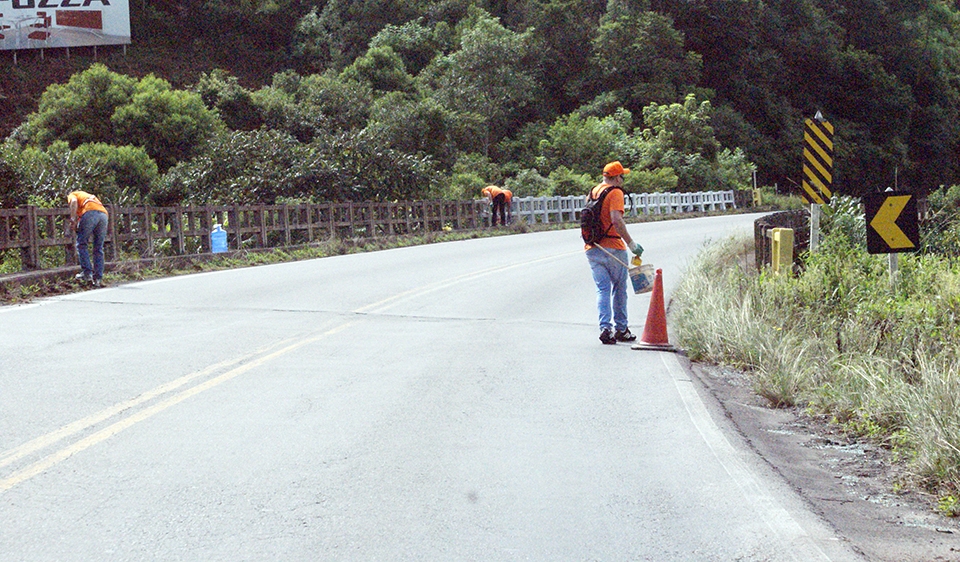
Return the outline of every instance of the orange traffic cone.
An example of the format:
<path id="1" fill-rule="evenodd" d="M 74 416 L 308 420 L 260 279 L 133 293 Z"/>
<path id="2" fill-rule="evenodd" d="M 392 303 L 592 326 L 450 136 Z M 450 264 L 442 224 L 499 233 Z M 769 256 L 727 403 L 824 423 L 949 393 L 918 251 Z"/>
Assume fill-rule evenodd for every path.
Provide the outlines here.
<path id="1" fill-rule="evenodd" d="M 630 349 L 639 350 L 677 351 L 675 347 L 670 344 L 668 340 L 663 292 L 662 269 L 656 269 L 655 278 L 646 321 L 640 342 L 633 345 Z"/>

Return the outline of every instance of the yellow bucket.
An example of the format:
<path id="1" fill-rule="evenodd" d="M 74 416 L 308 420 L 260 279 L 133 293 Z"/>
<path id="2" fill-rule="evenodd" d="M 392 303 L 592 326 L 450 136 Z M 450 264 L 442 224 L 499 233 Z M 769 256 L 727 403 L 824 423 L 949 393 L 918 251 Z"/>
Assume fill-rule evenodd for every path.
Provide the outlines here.
<path id="1" fill-rule="evenodd" d="M 640 294 L 652 291 L 655 277 L 655 270 L 654 266 L 647 264 L 642 265 L 637 265 L 629 268 L 629 275 L 635 294 Z"/>

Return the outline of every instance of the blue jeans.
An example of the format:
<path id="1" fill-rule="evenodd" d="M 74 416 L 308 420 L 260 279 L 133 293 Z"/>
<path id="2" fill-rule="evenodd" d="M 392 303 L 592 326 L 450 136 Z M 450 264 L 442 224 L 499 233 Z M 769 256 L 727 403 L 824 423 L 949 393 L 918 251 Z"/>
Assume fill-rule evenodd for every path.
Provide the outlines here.
<path id="1" fill-rule="evenodd" d="M 628 330 L 627 297 L 628 269 L 624 264 L 628 262 L 628 254 L 626 250 L 614 250 L 607 248 L 602 249 L 594 247 L 585 252 L 591 268 L 597 291 L 597 306 L 599 318 L 599 326 L 601 330 L 613 328 L 615 325 L 616 330 Z"/>
<path id="2" fill-rule="evenodd" d="M 103 247 L 107 232 L 108 218 L 106 213 L 99 211 L 87 211 L 81 217 L 77 229 L 76 248 L 83 275 L 98 280 L 102 279 L 104 268 L 104 254 Z M 93 246 L 93 261 L 92 268 L 87 246 L 92 242 Z"/>

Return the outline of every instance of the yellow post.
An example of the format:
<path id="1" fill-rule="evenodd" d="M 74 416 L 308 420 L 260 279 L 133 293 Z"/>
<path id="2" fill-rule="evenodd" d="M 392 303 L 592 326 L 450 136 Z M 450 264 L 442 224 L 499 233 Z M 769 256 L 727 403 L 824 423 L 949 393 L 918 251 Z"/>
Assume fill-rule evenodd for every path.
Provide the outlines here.
<path id="1" fill-rule="evenodd" d="M 793 230 L 788 228 L 775 228 L 772 230 L 771 259 L 771 263 L 773 272 L 778 274 L 783 273 L 791 274 L 793 264 L 794 234 Z"/>
<path id="2" fill-rule="evenodd" d="M 752 192 L 753 206 L 758 207 L 762 205 L 761 196 L 761 189 L 753 189 Z"/>

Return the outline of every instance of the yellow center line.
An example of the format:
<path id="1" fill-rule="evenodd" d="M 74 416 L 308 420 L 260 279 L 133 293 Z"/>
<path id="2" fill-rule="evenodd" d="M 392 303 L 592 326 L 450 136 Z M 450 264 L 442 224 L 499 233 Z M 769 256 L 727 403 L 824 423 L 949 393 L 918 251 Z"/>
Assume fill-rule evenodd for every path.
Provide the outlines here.
<path id="1" fill-rule="evenodd" d="M 16 472 L 0 481 L 0 494 L 17 485 L 45 471 L 71 456 L 106 440 L 124 430 L 193 396 L 217 386 L 241 374 L 306 345 L 338 332 L 350 326 L 354 322 L 348 322 L 320 334 L 297 341 L 273 352 L 269 353 L 197 385 L 182 391 L 156 404 L 118 421 Z M 190 379 L 200 375 L 191 375 Z"/>
<path id="2" fill-rule="evenodd" d="M 195 385 L 115 422 L 96 432 L 56 451 L 0 480 L 0 494 L 45 471 L 68 458 L 106 440 L 124 430 L 189 398 L 219 385 L 255 368 L 304 346 L 341 331 L 357 323 L 349 321 L 318 334 L 287 339 L 242 357 L 223 361 L 159 386 L 136 397 L 105 409 L 0 454 L 0 469 L 109 419 L 226 368 L 235 367 L 220 375 Z M 377 302 L 355 309 L 353 313 L 360 314 L 382 311 L 407 299 L 447 288 L 461 282 L 500 272 L 553 260 L 580 252 L 579 250 L 525 262 L 489 268 L 464 274 L 428 285 L 402 292 Z"/>

